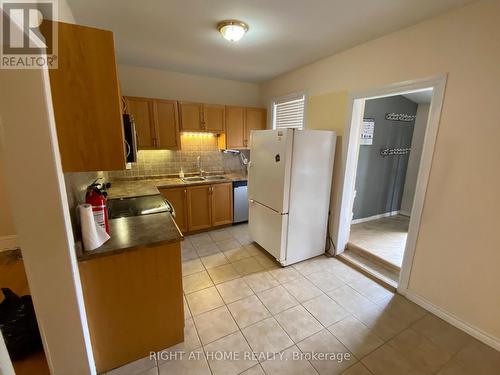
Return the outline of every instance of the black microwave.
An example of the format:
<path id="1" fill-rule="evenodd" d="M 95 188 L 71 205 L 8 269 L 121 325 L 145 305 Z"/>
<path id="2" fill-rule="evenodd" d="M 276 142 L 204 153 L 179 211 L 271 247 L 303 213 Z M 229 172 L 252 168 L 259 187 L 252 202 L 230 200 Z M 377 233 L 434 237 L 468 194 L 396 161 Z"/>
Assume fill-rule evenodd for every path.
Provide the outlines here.
<path id="1" fill-rule="evenodd" d="M 125 151 L 126 159 L 127 163 L 133 163 L 137 162 L 137 138 L 134 119 L 132 115 L 127 114 L 123 114 L 124 135 L 125 141 Z"/>

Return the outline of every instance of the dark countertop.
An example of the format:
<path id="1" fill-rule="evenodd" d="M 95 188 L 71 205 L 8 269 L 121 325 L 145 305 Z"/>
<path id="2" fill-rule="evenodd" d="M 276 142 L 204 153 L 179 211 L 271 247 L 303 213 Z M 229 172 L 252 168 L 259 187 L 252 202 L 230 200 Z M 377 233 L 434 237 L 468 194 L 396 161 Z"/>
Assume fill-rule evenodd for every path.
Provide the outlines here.
<path id="1" fill-rule="evenodd" d="M 107 189 L 108 195 L 108 199 L 115 199 L 126 198 L 160 194 L 158 189 L 199 185 L 224 183 L 236 181 L 247 181 L 247 176 L 240 174 L 223 174 L 226 179 L 218 180 L 191 182 L 185 182 L 177 177 L 154 178 L 136 179 L 121 180 L 111 181 L 111 188 Z"/>
<path id="2" fill-rule="evenodd" d="M 113 219 L 109 221 L 111 238 L 99 248 L 88 252 L 82 250 L 81 243 L 77 243 L 77 255 L 78 261 L 84 261 L 99 257 L 116 254 L 146 246 L 179 241 L 184 240 L 182 235 L 170 213 L 154 214 Z M 226 178 L 222 180 L 195 182 L 185 182 L 177 177 L 148 178 L 111 181 L 112 185 L 108 192 L 108 199 L 117 199 L 152 195 L 156 195 L 160 193 L 158 189 L 165 188 L 224 183 L 235 181 L 246 181 L 247 177 L 241 174 L 223 174 Z"/>
<path id="3" fill-rule="evenodd" d="M 134 250 L 144 246 L 149 246 L 182 241 L 183 237 L 170 213 L 159 213 L 147 215 L 118 218 L 109 221 L 111 238 L 100 247 L 92 251 L 87 252 L 81 250 L 81 244 L 77 250 L 77 255 L 78 261 L 85 261 L 99 257 L 117 254 L 125 251 Z"/>

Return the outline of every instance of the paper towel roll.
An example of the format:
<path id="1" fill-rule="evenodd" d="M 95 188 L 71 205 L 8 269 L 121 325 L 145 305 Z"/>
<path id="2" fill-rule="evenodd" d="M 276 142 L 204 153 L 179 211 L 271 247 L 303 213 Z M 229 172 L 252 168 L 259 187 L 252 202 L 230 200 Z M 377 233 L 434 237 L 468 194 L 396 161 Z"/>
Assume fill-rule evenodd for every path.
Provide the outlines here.
<path id="1" fill-rule="evenodd" d="M 99 247 L 109 239 L 110 237 L 102 227 L 96 224 L 92 210 L 92 206 L 89 204 L 82 204 L 78 206 L 79 213 L 83 245 L 86 251 L 90 251 L 95 249 Z"/>

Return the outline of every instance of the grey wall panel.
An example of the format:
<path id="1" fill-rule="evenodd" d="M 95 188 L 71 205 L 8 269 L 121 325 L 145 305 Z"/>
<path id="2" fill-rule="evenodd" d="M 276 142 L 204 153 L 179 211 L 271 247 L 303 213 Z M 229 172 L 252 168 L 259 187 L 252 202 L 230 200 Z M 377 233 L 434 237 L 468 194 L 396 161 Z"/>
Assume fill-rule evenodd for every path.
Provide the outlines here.
<path id="1" fill-rule="evenodd" d="M 386 148 L 410 148 L 414 126 L 414 122 L 390 121 L 385 119 L 386 113 L 401 113 L 415 115 L 417 110 L 417 104 L 401 96 L 366 100 L 364 118 L 371 118 L 375 120 L 374 136 L 372 145 L 361 145 L 359 155 L 356 179 L 356 189 L 357 193 L 353 207 L 354 219 L 363 218 L 398 210 L 400 210 L 409 155 L 399 156 L 391 156 L 381 157 L 380 150 Z"/>
<path id="2" fill-rule="evenodd" d="M 430 103 L 421 103 L 423 104 L 418 104 L 417 115 L 415 122 L 411 148 L 412 148 L 409 158 L 407 169 L 404 189 L 401 206 L 401 213 L 410 216 L 411 213 L 416 186 L 423 146 L 428 119 L 429 115 Z"/>

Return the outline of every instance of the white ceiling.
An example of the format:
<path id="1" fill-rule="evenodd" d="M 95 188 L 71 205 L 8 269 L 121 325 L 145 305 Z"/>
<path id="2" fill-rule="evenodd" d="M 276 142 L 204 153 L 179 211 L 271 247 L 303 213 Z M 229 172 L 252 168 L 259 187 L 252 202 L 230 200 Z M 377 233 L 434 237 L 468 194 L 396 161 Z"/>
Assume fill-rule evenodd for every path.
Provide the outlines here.
<path id="1" fill-rule="evenodd" d="M 415 92 L 405 94 L 401 95 L 412 101 L 418 104 L 421 104 L 430 103 L 432 98 L 432 94 L 433 90 L 431 89 Z"/>
<path id="2" fill-rule="evenodd" d="M 353 46 L 416 23 L 420 21 L 464 4 L 471 0 L 149 0 L 145 1 L 129 0 L 68 0 L 76 20 L 80 24 L 108 29 L 114 31 L 119 63 L 254 82 L 263 81 Z M 233 44 L 224 40 L 216 30 L 217 21 L 234 18 L 247 22 L 250 28 L 247 34 L 240 42 Z"/>

